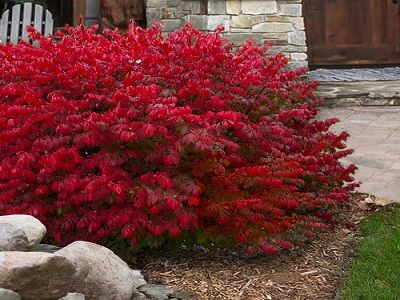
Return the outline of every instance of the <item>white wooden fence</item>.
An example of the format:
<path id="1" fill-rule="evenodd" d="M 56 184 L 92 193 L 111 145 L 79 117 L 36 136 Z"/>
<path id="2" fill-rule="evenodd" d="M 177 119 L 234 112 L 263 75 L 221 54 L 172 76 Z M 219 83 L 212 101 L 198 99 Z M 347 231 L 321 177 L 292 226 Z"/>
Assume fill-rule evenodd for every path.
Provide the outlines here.
<path id="1" fill-rule="evenodd" d="M 42 5 L 34 5 L 30 3 L 14 5 L 11 9 L 6 10 L 2 15 L 0 22 L 0 42 L 5 43 L 10 42 L 14 44 L 21 40 L 29 42 L 28 34 L 26 30 L 26 26 L 32 25 L 39 32 L 45 35 L 53 33 L 53 23 L 54 23 L 52 15 L 49 11 L 44 9 Z"/>

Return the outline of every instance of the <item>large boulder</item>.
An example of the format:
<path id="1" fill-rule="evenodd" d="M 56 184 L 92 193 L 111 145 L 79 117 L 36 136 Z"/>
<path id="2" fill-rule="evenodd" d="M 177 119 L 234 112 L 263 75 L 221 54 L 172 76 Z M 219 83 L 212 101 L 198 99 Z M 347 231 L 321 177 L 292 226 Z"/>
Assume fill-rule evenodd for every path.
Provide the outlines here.
<path id="1" fill-rule="evenodd" d="M 75 265 L 77 272 L 76 277 L 73 283 L 71 291 L 77 292 L 85 295 L 85 300 L 130 300 L 136 287 L 147 284 L 143 277 L 139 275 L 138 271 L 131 270 L 127 264 L 110 250 L 102 246 L 88 242 L 79 241 L 71 244 L 54 253 L 58 255 L 64 256 Z"/>
<path id="2" fill-rule="evenodd" d="M 17 293 L 11 290 L 0 288 L 0 299 L 3 300 L 21 300 L 21 296 Z"/>
<path id="3" fill-rule="evenodd" d="M 67 295 L 71 288 L 75 273 L 75 266 L 63 256 L 46 253 L 32 252 L 5 251 L 0 253 L 0 287 L 12 290 L 20 294 L 24 300 L 49 300 L 58 299 Z"/>
<path id="4" fill-rule="evenodd" d="M 39 244 L 43 237 L 46 233 L 46 228 L 40 221 L 33 217 L 29 215 L 21 215 L 15 214 L 17 215 L 6 215 L 0 216 L 0 223 L 6 223 L 10 224 L 19 229 L 24 230 L 28 238 L 28 243 L 29 249 L 33 249 Z"/>
<path id="5" fill-rule="evenodd" d="M 0 223 L 0 251 L 28 251 L 28 239 L 26 234 L 24 230 L 19 229 L 12 225 L 8 223 Z"/>

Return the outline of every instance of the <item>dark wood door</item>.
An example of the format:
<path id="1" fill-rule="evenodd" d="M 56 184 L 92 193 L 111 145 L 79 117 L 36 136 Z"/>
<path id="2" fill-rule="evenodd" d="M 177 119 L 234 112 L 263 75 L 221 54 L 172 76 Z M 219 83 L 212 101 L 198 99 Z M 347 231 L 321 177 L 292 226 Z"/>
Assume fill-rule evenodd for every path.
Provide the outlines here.
<path id="1" fill-rule="evenodd" d="M 395 3 L 400 1 L 392 0 L 303 0 L 304 6 L 304 13 L 310 66 L 345 65 L 367 65 L 400 64 L 400 4 Z"/>

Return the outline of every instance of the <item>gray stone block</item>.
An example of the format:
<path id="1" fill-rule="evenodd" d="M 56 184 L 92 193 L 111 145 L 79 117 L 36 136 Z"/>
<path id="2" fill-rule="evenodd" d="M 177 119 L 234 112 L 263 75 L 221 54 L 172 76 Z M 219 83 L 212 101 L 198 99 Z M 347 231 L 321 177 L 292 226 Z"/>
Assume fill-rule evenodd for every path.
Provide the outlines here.
<path id="1" fill-rule="evenodd" d="M 231 33 L 251 33 L 251 28 L 233 28 L 231 27 L 229 31 Z"/>
<path id="2" fill-rule="evenodd" d="M 205 15 L 188 15 L 184 17 L 184 19 L 186 22 L 190 22 L 193 26 L 200 30 L 206 30 L 207 28 L 207 16 Z"/>
<path id="3" fill-rule="evenodd" d="M 191 13 L 189 14 L 200 14 L 201 10 L 201 2 L 198 0 L 184 0 L 188 2 L 189 2 L 190 8 Z"/>
<path id="4" fill-rule="evenodd" d="M 308 67 L 308 62 L 306 61 L 289 61 L 288 65 L 287 66 L 288 68 L 293 69 L 297 69 L 305 67 Z"/>
<path id="5" fill-rule="evenodd" d="M 264 16 L 260 15 L 240 15 L 236 16 L 231 16 L 230 28 L 250 28 L 255 24 L 256 24 L 260 23 L 264 21 Z"/>
<path id="6" fill-rule="evenodd" d="M 291 53 L 290 56 L 291 60 L 296 61 L 303 61 L 307 60 L 307 54 L 305 53 L 298 53 L 294 52 L 296 53 Z"/>
<path id="7" fill-rule="evenodd" d="M 293 16 L 298 16 L 296 17 L 302 16 L 302 5 L 300 4 L 280 4 L 279 6 L 279 10 L 280 14 L 284 15 Z"/>
<path id="8" fill-rule="evenodd" d="M 271 39 L 265 39 L 266 41 L 270 41 L 272 43 L 272 47 L 279 47 L 282 48 L 278 51 L 280 52 L 285 51 L 286 53 L 287 41 L 288 40 Z"/>
<path id="9" fill-rule="evenodd" d="M 163 19 L 163 24 L 162 31 L 165 32 L 171 32 L 181 27 L 184 23 L 183 19 L 165 19 L 164 21 Z"/>
<path id="10" fill-rule="evenodd" d="M 183 0 L 166 0 L 166 6 L 169 7 L 176 7 L 180 5 L 182 1 L 185 1 Z"/>
<path id="11" fill-rule="evenodd" d="M 305 31 L 294 31 L 288 33 L 288 38 L 289 44 L 297 45 L 301 46 L 306 45 L 306 38 Z"/>
<path id="12" fill-rule="evenodd" d="M 306 53 L 307 51 L 307 46 L 300 46 L 288 45 L 287 47 L 286 45 L 285 51 L 288 52 L 298 52 L 302 53 L 300 52 Z"/>
<path id="13" fill-rule="evenodd" d="M 214 30 L 220 25 L 223 25 L 224 27 L 224 32 L 225 32 L 229 31 L 230 25 L 230 16 L 226 15 L 215 15 L 211 16 L 207 16 L 207 30 L 213 31 Z"/>
<path id="14" fill-rule="evenodd" d="M 264 14 L 273 14 L 277 13 L 278 9 L 276 1 L 260 0 L 242 0 L 241 7 L 242 13 L 245 14 L 251 14 L 255 15 Z"/>
<path id="15" fill-rule="evenodd" d="M 209 0 L 208 3 L 208 14 L 211 15 L 217 15 L 226 14 L 226 4 L 225 0 Z"/>
<path id="16" fill-rule="evenodd" d="M 252 27 L 252 31 L 257 33 L 268 32 L 280 33 L 283 32 L 290 32 L 294 30 L 293 24 L 287 23 L 269 22 L 265 22 L 263 23 L 256 24 Z"/>
<path id="17" fill-rule="evenodd" d="M 146 5 L 147 8 L 160 8 L 167 7 L 167 3 L 166 0 L 147 0 Z"/>
<path id="18" fill-rule="evenodd" d="M 249 39 L 252 39 L 255 43 L 259 44 L 259 45 L 263 43 L 263 39 L 261 34 L 247 33 L 228 33 L 223 36 L 225 37 L 235 45 L 233 46 L 239 47 L 243 45 L 243 43 Z"/>
<path id="19" fill-rule="evenodd" d="M 154 24 L 155 23 L 159 22 L 162 18 L 162 14 L 161 9 L 157 8 L 147 8 L 146 10 L 147 26 L 150 26 Z"/>
<path id="20" fill-rule="evenodd" d="M 287 42 L 288 38 L 288 33 L 284 32 L 282 33 L 270 32 L 266 32 L 268 33 L 263 33 L 263 35 L 265 38 L 276 39 L 286 40 Z"/>
<path id="21" fill-rule="evenodd" d="M 296 30 L 304 30 L 304 21 L 303 17 L 282 16 L 265 16 L 265 20 L 268 22 L 288 23 L 291 23 Z"/>

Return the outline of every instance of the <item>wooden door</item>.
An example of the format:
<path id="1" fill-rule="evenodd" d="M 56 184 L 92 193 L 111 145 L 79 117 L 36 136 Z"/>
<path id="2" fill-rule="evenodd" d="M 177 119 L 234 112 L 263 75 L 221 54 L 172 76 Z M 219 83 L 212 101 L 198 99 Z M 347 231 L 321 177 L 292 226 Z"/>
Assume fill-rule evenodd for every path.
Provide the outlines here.
<path id="1" fill-rule="evenodd" d="M 398 0 L 303 0 L 309 60 L 311 66 L 344 65 L 369 65 L 400 64 L 400 5 Z"/>

